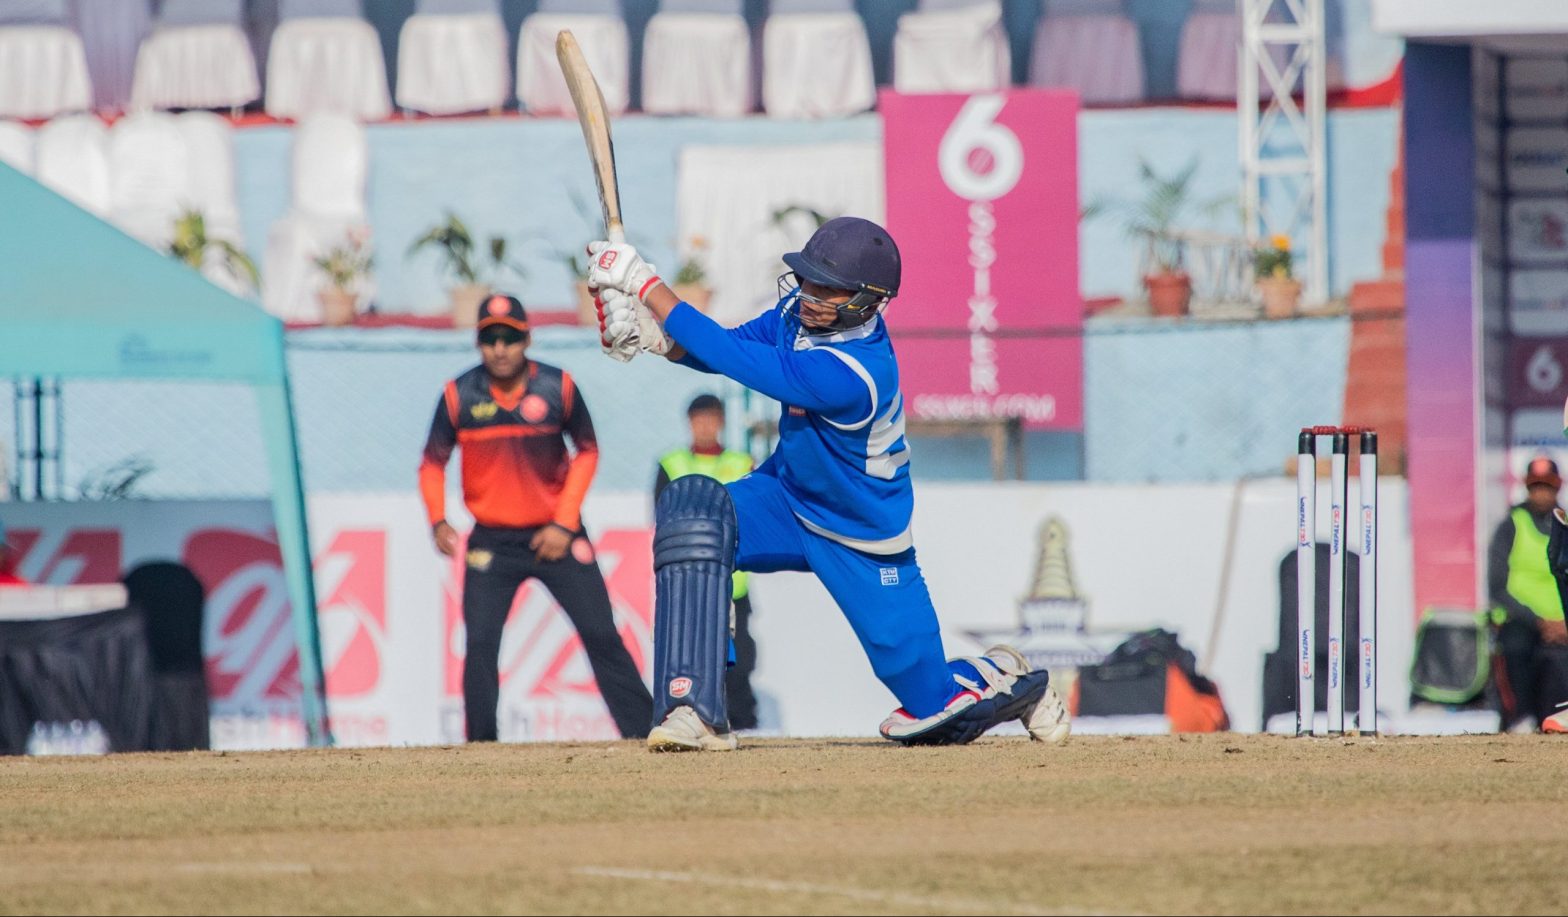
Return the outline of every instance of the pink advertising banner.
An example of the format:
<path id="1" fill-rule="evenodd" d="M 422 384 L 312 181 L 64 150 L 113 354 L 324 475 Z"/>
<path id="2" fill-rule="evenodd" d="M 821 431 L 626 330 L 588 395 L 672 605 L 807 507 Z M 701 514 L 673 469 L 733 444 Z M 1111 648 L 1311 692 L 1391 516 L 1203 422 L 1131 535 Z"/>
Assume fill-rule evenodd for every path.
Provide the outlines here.
<path id="1" fill-rule="evenodd" d="M 1076 95 L 1069 92 L 1024 90 L 978 95 L 882 95 L 888 227 L 901 248 L 904 278 L 889 321 L 899 356 L 905 404 L 914 417 L 925 419 L 977 419 L 1018 416 L 1032 429 L 1079 430 L 1083 421 L 1082 301 L 1079 293 Z"/>

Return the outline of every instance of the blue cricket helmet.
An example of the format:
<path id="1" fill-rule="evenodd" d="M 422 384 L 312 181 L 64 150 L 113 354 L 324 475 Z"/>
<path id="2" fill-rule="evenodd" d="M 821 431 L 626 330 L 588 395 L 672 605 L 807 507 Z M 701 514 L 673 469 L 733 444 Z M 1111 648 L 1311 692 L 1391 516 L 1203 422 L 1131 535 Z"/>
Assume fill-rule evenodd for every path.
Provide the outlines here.
<path id="1" fill-rule="evenodd" d="M 886 299 L 896 295 L 901 281 L 901 259 L 896 244 L 884 228 L 868 220 L 856 217 L 837 217 L 823 224 L 811 237 L 801 251 L 785 254 L 782 258 L 798 277 L 832 288 L 857 292 L 874 292 Z"/>
<path id="2" fill-rule="evenodd" d="M 837 317 L 832 329 L 844 330 L 862 325 L 874 318 L 898 291 L 901 280 L 901 258 L 896 245 L 886 230 L 871 221 L 855 217 L 840 217 L 827 221 L 811 237 L 801 251 L 784 254 L 783 259 L 798 280 L 853 293 L 849 301 L 837 306 Z"/>

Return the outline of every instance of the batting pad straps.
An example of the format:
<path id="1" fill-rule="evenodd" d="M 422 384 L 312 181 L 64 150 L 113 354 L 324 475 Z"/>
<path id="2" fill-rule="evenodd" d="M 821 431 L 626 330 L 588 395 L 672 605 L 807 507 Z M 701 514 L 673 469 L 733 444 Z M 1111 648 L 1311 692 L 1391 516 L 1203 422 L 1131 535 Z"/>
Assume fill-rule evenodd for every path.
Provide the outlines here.
<path id="1" fill-rule="evenodd" d="M 654 725 L 660 724 L 672 708 L 689 704 L 706 724 L 720 731 L 729 731 L 724 682 L 729 634 L 731 584 L 737 540 L 737 522 L 728 491 L 718 481 L 697 474 L 675 479 L 658 499 L 653 550 L 656 586 L 656 605 L 654 625 Z"/>

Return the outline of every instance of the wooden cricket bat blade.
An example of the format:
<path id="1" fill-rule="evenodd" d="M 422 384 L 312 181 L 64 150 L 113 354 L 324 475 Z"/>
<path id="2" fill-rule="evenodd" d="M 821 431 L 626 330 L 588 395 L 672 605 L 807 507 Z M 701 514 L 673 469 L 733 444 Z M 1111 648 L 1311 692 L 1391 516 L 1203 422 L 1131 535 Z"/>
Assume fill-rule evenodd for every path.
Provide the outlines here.
<path id="1" fill-rule="evenodd" d="M 573 34 L 568 29 L 558 33 L 556 44 L 557 57 L 578 117 L 593 168 L 609 240 L 615 242 L 624 241 L 624 236 L 608 111 L 602 92 Z"/>

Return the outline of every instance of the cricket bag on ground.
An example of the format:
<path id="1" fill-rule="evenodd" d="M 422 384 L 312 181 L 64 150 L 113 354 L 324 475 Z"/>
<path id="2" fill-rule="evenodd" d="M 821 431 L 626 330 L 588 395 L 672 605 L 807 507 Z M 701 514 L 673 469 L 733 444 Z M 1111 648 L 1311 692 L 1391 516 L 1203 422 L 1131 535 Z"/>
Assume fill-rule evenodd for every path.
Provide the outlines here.
<path id="1" fill-rule="evenodd" d="M 1298 682 L 1297 669 L 1299 654 L 1296 638 L 1298 588 L 1296 551 L 1292 549 L 1281 558 L 1278 567 L 1279 598 L 1278 641 L 1275 649 L 1265 656 L 1263 672 L 1263 728 L 1275 715 L 1295 712 Z M 1328 670 L 1330 571 L 1332 563 L 1331 546 L 1326 540 L 1315 545 L 1314 622 L 1316 672 L 1325 674 Z M 1353 552 L 1348 555 L 1345 577 L 1344 634 L 1359 634 L 1360 556 Z M 1344 683 L 1347 687 L 1359 684 L 1360 657 L 1352 651 L 1344 657 Z M 1328 678 L 1314 678 L 1314 710 L 1326 710 L 1328 706 Z"/>
<path id="2" fill-rule="evenodd" d="M 1423 614 L 1416 632 L 1411 678 L 1413 700 L 1456 707 L 1488 704 L 1484 697 L 1491 673 L 1491 643 L 1486 614 L 1464 610 L 1428 609 Z"/>
<path id="3" fill-rule="evenodd" d="M 1107 716 L 1164 715 L 1174 733 L 1223 731 L 1229 728 L 1229 720 L 1216 685 L 1197 672 L 1194 654 L 1180 645 L 1175 634 L 1160 628 L 1137 634 L 1118 646 L 1101 664 L 1082 668 L 1071 694 L 1070 706 L 1073 716 Z"/>

